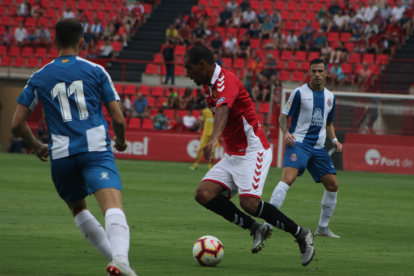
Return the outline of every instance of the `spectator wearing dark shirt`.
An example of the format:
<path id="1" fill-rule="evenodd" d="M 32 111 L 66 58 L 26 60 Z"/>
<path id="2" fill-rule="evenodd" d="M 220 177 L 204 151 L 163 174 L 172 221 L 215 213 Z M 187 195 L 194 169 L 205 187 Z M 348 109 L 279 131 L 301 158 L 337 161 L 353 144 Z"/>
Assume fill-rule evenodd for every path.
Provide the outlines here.
<path id="1" fill-rule="evenodd" d="M 261 30 L 259 36 L 260 39 L 269 39 L 272 35 L 274 29 L 274 25 L 271 21 L 270 17 L 266 17 L 264 21 L 261 26 Z"/>
<path id="2" fill-rule="evenodd" d="M 233 14 L 230 10 L 229 11 L 227 4 L 226 6 L 225 4 L 224 9 L 219 15 L 216 22 L 216 26 L 226 26 L 226 24 L 227 20 L 231 19 Z"/>
<path id="3" fill-rule="evenodd" d="M 260 13 L 257 14 L 257 18 L 258 18 L 260 23 L 262 23 L 266 21 L 264 20 L 268 17 L 269 17 L 266 11 L 262 9 L 260 12 Z"/>
<path id="4" fill-rule="evenodd" d="M 192 105 L 192 109 L 195 110 L 202 109 L 206 107 L 206 105 L 207 105 L 204 91 L 200 89 L 197 89 L 197 92 L 195 96 L 194 97 L 194 101 Z M 217 61 L 216 62 L 218 65 Z M 217 56 L 216 54 L 215 56 Z"/>
<path id="5" fill-rule="evenodd" d="M 249 59 L 250 57 L 250 48 L 251 44 L 246 35 L 244 35 L 243 34 L 242 39 L 239 43 L 239 45 L 237 50 L 235 53 L 234 58 L 240 57 L 239 58 L 243 57 Z"/>
<path id="6" fill-rule="evenodd" d="M 324 45 L 327 40 L 327 39 L 324 35 L 323 37 L 323 32 L 322 30 L 318 30 L 318 36 L 314 39 L 313 44 L 313 45 L 316 50 L 320 50 Z"/>
<path id="7" fill-rule="evenodd" d="M 177 121 L 172 128 L 172 130 L 177 131 L 188 131 L 188 129 L 183 123 L 183 119 L 181 117 L 177 116 Z"/>
<path id="8" fill-rule="evenodd" d="M 192 39 L 191 35 L 192 36 L 191 30 L 188 24 L 183 23 L 181 28 L 179 29 L 178 34 L 178 43 L 181 45 L 186 45 L 186 46 L 191 44 Z"/>
<path id="9" fill-rule="evenodd" d="M 196 24 L 195 28 L 192 32 L 194 45 L 195 44 L 202 44 L 203 40 L 205 39 L 206 35 L 205 31 L 202 28 L 200 24 Z"/>
<path id="10" fill-rule="evenodd" d="M 277 69 L 276 71 L 277 64 L 272 54 L 268 54 L 266 58 L 267 58 L 267 62 L 265 64 L 265 68 L 263 73 L 263 77 L 267 78 L 269 80 L 274 81 L 274 78 L 275 80 L 277 73 Z"/>
<path id="11" fill-rule="evenodd" d="M 167 125 L 168 119 L 163 113 L 163 109 L 159 109 L 158 114 L 154 116 L 151 120 L 153 123 L 154 129 L 161 130 L 167 129 L 166 128 Z"/>
<path id="12" fill-rule="evenodd" d="M 91 40 L 95 39 L 95 35 L 91 32 L 91 26 L 88 26 L 87 28 L 87 32 L 83 34 L 84 38 L 84 44 L 85 46 L 91 42 Z"/>
<path id="13" fill-rule="evenodd" d="M 174 69 L 175 65 L 174 64 L 175 60 L 174 49 L 173 47 L 167 39 L 166 45 L 162 52 L 164 59 L 166 70 L 166 78 L 164 84 L 168 84 L 169 79 L 171 78 L 171 83 L 173 86 L 175 82 L 174 75 Z"/>
<path id="14" fill-rule="evenodd" d="M 404 12 L 402 17 L 399 21 L 399 24 L 400 26 L 403 30 L 406 35 L 406 39 L 408 39 L 410 37 L 408 36 L 412 34 L 412 19 L 408 17 L 407 12 Z"/>
<path id="15" fill-rule="evenodd" d="M 220 34 L 217 32 L 214 33 L 214 38 L 211 42 L 210 47 L 211 45 L 210 50 L 214 53 L 212 54 L 217 54 L 221 56 L 223 48 L 223 42 L 221 38 L 220 40 Z"/>
<path id="16" fill-rule="evenodd" d="M 262 78 L 259 84 L 253 88 L 252 93 L 252 97 L 254 102 L 258 101 L 256 100 L 262 101 L 266 101 L 266 102 L 270 101 L 270 98 L 271 84 L 268 78 Z"/>
<path id="17" fill-rule="evenodd" d="M 300 51 L 309 51 L 310 49 L 311 43 L 311 39 L 309 39 L 307 34 L 305 30 L 302 30 L 300 35 L 298 37 L 298 41 L 299 47 L 298 47 Z"/>
<path id="18" fill-rule="evenodd" d="M 243 1 L 239 6 L 239 8 L 240 6 L 243 12 L 247 10 L 248 7 L 252 7 L 251 6 L 249 2 L 249 0 L 243 0 Z"/>
<path id="19" fill-rule="evenodd" d="M 387 26 L 387 22 L 381 16 L 379 11 L 375 12 L 374 18 L 371 21 L 373 24 L 377 26 L 380 34 L 385 32 Z"/>
<path id="20" fill-rule="evenodd" d="M 338 13 L 338 11 L 342 8 L 338 5 L 338 1 L 336 0 L 332 0 L 332 6 L 331 4 L 328 8 L 328 14 L 331 18 L 332 17 Z"/>

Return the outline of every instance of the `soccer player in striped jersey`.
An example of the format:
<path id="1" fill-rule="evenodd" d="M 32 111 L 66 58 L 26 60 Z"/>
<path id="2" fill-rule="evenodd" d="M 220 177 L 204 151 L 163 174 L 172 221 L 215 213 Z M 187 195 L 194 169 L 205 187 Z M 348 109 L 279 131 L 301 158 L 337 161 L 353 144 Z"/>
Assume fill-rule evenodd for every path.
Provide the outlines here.
<path id="1" fill-rule="evenodd" d="M 103 116 L 101 102 L 105 105 L 112 118 L 113 129 L 116 135 L 114 140 L 117 151 L 125 151 L 127 147 L 125 139 L 125 124 L 123 115 L 118 104 L 119 98 L 110 77 L 103 67 L 78 57 L 81 48 L 84 42 L 82 25 L 76 19 L 64 19 L 55 24 L 56 36 L 53 44 L 59 49 L 59 57 L 32 75 L 17 102 L 18 106 L 13 119 L 13 128 L 34 150 L 38 158 L 45 163 L 50 154 L 52 179 L 59 195 L 68 205 L 78 228 L 90 243 L 104 256 L 109 260 L 107 271 L 110 275 L 125 276 L 135 276 L 135 272 L 129 266 L 128 254 L 130 242 L 130 232 L 123 209 L 121 179 L 114 161 L 108 130 L 108 126 Z M 33 135 L 25 120 L 40 101 L 43 105 L 50 139 L 49 145 L 41 144 Z M 105 230 L 87 208 L 85 197 L 94 194 L 105 217 Z"/>
<path id="2" fill-rule="evenodd" d="M 280 208 L 286 196 L 286 193 L 295 180 L 297 176 L 301 176 L 307 168 L 316 183 L 322 183 L 325 189 L 321 205 L 321 212 L 319 225 L 315 233 L 320 236 L 339 238 L 327 227 L 336 205 L 337 199 L 338 184 L 336 178 L 336 171 L 329 155 L 325 148 L 326 134 L 332 142 L 338 154 L 342 151 L 342 145 L 336 138 L 333 124 L 335 108 L 335 97 L 330 91 L 323 87 L 327 74 L 325 61 L 319 59 L 311 60 L 310 67 L 310 82 L 296 89 L 290 96 L 279 118 L 280 128 L 283 133 L 283 138 L 286 144 L 286 148 L 284 156 L 282 178 L 274 190 L 270 203 L 279 208 Z M 292 117 L 290 129 L 287 126 L 287 117 Z"/>

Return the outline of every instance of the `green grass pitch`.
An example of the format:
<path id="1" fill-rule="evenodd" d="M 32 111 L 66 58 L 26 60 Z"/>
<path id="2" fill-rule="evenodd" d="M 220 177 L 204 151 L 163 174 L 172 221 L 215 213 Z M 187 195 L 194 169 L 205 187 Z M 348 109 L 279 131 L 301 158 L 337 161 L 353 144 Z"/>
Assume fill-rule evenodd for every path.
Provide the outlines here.
<path id="1" fill-rule="evenodd" d="M 342 238 L 338 239 L 316 237 L 316 254 L 313 262 L 307 268 L 301 265 L 298 245 L 290 235 L 277 229 L 262 253 L 254 255 L 250 253 L 252 242 L 249 233 L 198 205 L 193 198 L 195 189 L 207 170 L 206 165 L 201 165 L 197 171 L 188 170 L 191 164 L 116 160 L 123 181 L 125 209 L 131 232 L 130 263 L 140 276 L 153 275 L 334 275 L 414 275 L 414 176 L 347 172 L 339 172 L 338 179 L 340 185 L 336 209 L 330 223 L 331 229 Z M 58 276 L 92 276 L 105 275 L 107 262 L 83 237 L 77 228 L 64 202 L 58 197 L 51 180 L 49 163 L 42 163 L 33 156 L 0 154 L 0 275 L 15 276 L 21 275 Z M 300 225 L 316 229 L 319 220 L 320 203 L 323 193 L 323 185 L 314 183 L 306 172 L 291 188 L 281 210 Z M 224 259 L 216 268 L 199 267 L 192 256 L 192 245 L 202 235 L 214 235 L 223 242 L 225 249 Z M 274 188 L 281 176 L 281 170 L 271 168 L 262 198 L 268 201 Z M 104 218 L 93 196 L 87 199 L 91 212 L 104 224 Z"/>

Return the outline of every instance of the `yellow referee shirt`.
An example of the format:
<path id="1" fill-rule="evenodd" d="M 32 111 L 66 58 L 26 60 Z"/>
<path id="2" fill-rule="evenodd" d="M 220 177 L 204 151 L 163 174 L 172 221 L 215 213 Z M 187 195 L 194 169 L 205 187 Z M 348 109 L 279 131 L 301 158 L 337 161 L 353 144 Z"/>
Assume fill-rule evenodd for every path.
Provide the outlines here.
<path id="1" fill-rule="evenodd" d="M 203 136 L 211 136 L 213 131 L 213 115 L 209 108 L 205 108 L 202 112 L 202 120 L 204 124 L 204 127 Z"/>

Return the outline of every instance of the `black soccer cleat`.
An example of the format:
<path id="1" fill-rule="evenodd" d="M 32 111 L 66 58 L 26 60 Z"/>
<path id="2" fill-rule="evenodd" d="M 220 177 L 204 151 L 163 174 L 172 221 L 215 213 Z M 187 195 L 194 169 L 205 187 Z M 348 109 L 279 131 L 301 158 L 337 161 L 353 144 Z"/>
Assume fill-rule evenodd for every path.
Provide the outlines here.
<path id="1" fill-rule="evenodd" d="M 272 236 L 273 234 L 273 228 L 266 225 L 259 225 L 251 232 L 251 236 L 253 236 L 253 242 L 252 253 L 259 253 L 259 251 L 263 250 L 264 245 L 265 247 L 266 240 Z"/>

